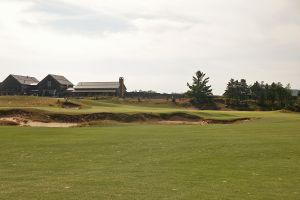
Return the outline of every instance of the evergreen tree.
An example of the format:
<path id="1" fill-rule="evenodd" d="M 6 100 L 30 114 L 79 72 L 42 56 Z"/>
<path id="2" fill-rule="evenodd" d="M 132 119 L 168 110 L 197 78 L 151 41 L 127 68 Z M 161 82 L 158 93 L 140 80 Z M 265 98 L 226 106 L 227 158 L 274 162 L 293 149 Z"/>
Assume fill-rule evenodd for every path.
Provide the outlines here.
<path id="1" fill-rule="evenodd" d="M 252 99 L 256 101 L 257 104 L 260 96 L 261 91 L 262 93 L 262 88 L 260 83 L 257 81 L 250 87 L 251 100 Z"/>
<path id="2" fill-rule="evenodd" d="M 227 99 L 227 104 L 238 104 L 237 99 L 237 81 L 233 80 L 235 79 L 230 79 L 230 80 L 227 84 L 227 85 L 224 95 Z"/>
<path id="3" fill-rule="evenodd" d="M 226 90 L 224 94 L 224 95 L 228 100 L 227 99 L 227 104 L 240 105 L 241 101 L 243 101 L 249 99 L 250 95 L 250 89 L 245 79 L 241 79 L 240 83 L 238 80 L 231 79 L 228 83 L 227 86 Z"/>
<path id="4" fill-rule="evenodd" d="M 261 106 L 270 108 L 271 109 L 280 109 L 285 108 L 291 105 L 292 103 L 292 98 L 289 84 L 285 87 L 280 83 L 274 83 L 274 81 L 271 85 L 267 84 L 255 82 L 250 88 L 251 92 L 251 98 L 252 100 L 256 100 L 256 103 Z"/>
<path id="5" fill-rule="evenodd" d="M 278 98 L 277 89 L 278 91 L 278 85 L 273 82 L 270 86 L 268 93 L 269 95 L 268 94 L 269 99 L 268 99 L 271 103 L 271 107 L 273 108 L 275 107 L 275 103 Z"/>
<path id="6" fill-rule="evenodd" d="M 199 108 L 201 108 L 205 106 L 213 103 L 211 85 L 208 85 L 209 79 L 209 77 L 204 77 L 207 75 L 206 74 L 200 71 L 196 71 L 196 76 L 193 76 L 193 83 L 191 84 L 187 83 L 187 87 L 188 86 L 190 90 L 186 93 L 188 97 L 192 98 L 191 99 L 191 103 L 195 106 Z"/>
<path id="7" fill-rule="evenodd" d="M 260 89 L 258 101 L 258 105 L 264 106 L 266 105 L 267 97 L 268 84 L 264 84 L 264 82 L 261 82 L 260 87 Z"/>
<path id="8" fill-rule="evenodd" d="M 241 79 L 241 81 L 239 83 L 239 98 L 241 101 L 248 100 L 250 97 L 250 89 L 245 79 Z"/>

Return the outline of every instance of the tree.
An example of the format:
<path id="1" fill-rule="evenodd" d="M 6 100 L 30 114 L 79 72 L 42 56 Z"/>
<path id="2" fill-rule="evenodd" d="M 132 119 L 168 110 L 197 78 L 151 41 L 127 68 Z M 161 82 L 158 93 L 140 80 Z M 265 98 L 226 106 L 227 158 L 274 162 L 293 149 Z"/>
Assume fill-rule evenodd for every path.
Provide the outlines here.
<path id="1" fill-rule="evenodd" d="M 261 94 L 260 93 L 262 92 L 262 88 L 260 83 L 257 81 L 251 86 L 250 85 L 250 89 L 251 99 L 252 99 L 256 101 L 257 104 L 259 99 L 259 98 Z"/>
<path id="2" fill-rule="evenodd" d="M 256 82 L 250 87 L 251 93 L 251 99 L 256 100 L 256 103 L 261 106 L 266 107 L 270 109 L 278 109 L 287 108 L 287 107 L 292 105 L 292 98 L 289 83 L 285 88 L 280 82 L 278 83 L 274 83 L 274 81 L 271 85 L 267 84 L 264 84 L 264 81 L 259 84 L 260 83 Z"/>
<path id="3" fill-rule="evenodd" d="M 259 94 L 258 101 L 258 105 L 263 106 L 267 105 L 266 104 L 268 93 L 267 95 L 268 91 L 267 93 L 269 87 L 267 83 L 266 85 L 264 82 L 261 82 L 260 86 L 261 88 Z"/>
<path id="4" fill-rule="evenodd" d="M 229 99 L 229 101 L 227 101 L 227 104 L 235 104 L 233 105 L 239 104 L 238 97 L 238 91 L 237 84 L 238 86 L 238 81 L 233 80 L 235 79 L 229 79 L 231 80 L 227 83 L 227 87 L 225 91 L 224 96 L 228 98 L 226 99 Z"/>
<path id="5" fill-rule="evenodd" d="M 293 101 L 291 89 L 291 87 L 289 83 L 287 86 L 283 88 L 283 106 L 286 108 L 290 106 L 291 104 L 292 106 Z"/>
<path id="6" fill-rule="evenodd" d="M 268 96 L 271 103 L 271 107 L 273 108 L 275 107 L 275 103 L 278 98 L 278 92 L 277 94 L 278 88 L 279 88 L 277 84 L 273 82 L 270 86 L 269 90 L 269 94 Z"/>
<path id="7" fill-rule="evenodd" d="M 241 101 L 243 101 L 249 99 L 250 95 L 250 89 L 245 79 L 241 79 L 241 81 L 240 81 L 232 79 L 228 82 L 227 86 L 224 96 L 227 97 L 229 103 L 227 104 L 240 105 Z"/>
<path id="8" fill-rule="evenodd" d="M 239 96 L 240 100 L 248 100 L 250 96 L 250 89 L 245 79 L 241 79 L 241 81 L 239 83 Z"/>
<path id="9" fill-rule="evenodd" d="M 187 83 L 187 87 L 188 86 L 190 90 L 186 93 L 188 97 L 192 98 L 191 99 L 191 103 L 195 106 L 199 108 L 203 108 L 204 106 L 209 105 L 213 103 L 212 92 L 211 85 L 208 85 L 209 79 L 211 78 L 207 77 L 206 76 L 205 78 L 206 74 L 200 71 L 196 71 L 196 76 L 193 76 L 193 84 L 191 84 Z"/>

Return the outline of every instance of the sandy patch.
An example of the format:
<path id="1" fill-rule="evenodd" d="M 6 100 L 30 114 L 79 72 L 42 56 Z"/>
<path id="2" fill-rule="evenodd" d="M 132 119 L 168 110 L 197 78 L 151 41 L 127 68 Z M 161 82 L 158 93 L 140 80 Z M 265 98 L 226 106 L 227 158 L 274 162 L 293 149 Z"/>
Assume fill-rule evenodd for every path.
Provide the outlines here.
<path id="1" fill-rule="evenodd" d="M 66 123 L 48 122 L 49 123 L 44 122 L 40 122 L 34 121 L 19 117 L 3 117 L 5 118 L 0 118 L 0 120 L 12 122 L 19 124 L 19 126 L 39 127 L 52 127 L 65 128 L 77 126 L 79 124 L 73 123 Z"/>

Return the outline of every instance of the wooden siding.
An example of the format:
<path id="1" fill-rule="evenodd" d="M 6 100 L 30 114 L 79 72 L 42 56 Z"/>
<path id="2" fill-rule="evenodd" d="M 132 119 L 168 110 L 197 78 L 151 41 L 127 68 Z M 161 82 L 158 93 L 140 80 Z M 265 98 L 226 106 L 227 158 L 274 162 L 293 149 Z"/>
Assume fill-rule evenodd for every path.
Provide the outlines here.
<path id="1" fill-rule="evenodd" d="M 64 85 L 59 83 L 53 76 L 49 75 L 48 74 L 38 85 L 39 95 L 42 96 L 56 96 L 60 97 L 65 95 L 67 91 L 68 88 L 72 87 L 72 85 Z"/>
<path id="2" fill-rule="evenodd" d="M 11 75 L 10 75 L 1 83 L 0 94 L 3 95 L 30 95 L 34 94 L 34 90 L 36 90 L 36 86 L 34 85 L 30 85 L 22 84 L 16 79 Z"/>

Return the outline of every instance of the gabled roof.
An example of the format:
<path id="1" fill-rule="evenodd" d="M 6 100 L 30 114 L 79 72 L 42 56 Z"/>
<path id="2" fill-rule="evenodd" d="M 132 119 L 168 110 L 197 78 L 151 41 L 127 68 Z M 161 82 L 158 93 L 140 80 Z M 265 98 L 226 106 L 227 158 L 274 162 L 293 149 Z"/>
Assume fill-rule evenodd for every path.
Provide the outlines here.
<path id="1" fill-rule="evenodd" d="M 75 91 L 77 89 L 118 89 L 120 87 L 120 83 L 118 82 L 82 82 L 78 83 L 75 87 Z"/>
<path id="2" fill-rule="evenodd" d="M 13 78 L 17 80 L 20 84 L 25 85 L 37 85 L 39 81 L 34 77 L 25 76 L 15 75 L 11 75 Z"/>
<path id="3" fill-rule="evenodd" d="M 58 82 L 59 84 L 64 85 L 73 86 L 73 84 L 67 79 L 63 76 L 59 75 L 55 75 L 51 74 L 48 76 L 50 76 Z"/>
<path id="4" fill-rule="evenodd" d="M 291 90 L 292 94 L 293 97 L 297 97 L 299 94 L 300 90 L 297 90 L 293 89 Z"/>

